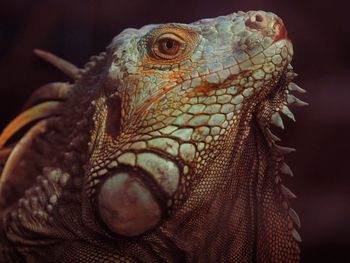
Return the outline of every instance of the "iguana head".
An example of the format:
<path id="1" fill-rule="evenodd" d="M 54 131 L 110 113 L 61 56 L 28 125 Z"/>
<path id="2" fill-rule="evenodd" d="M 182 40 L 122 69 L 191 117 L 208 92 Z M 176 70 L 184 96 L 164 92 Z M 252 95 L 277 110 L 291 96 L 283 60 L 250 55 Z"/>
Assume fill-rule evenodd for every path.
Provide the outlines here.
<path id="1" fill-rule="evenodd" d="M 67 69 L 77 79 L 74 84 L 54 89 L 67 101 L 54 106 L 51 112 L 62 116 L 53 118 L 44 124 L 45 129 L 28 137 L 32 142 L 39 132 L 51 146 L 49 152 L 41 151 L 37 183 L 33 184 L 15 207 L 16 211 L 11 218 L 17 218 L 22 212 L 26 201 L 42 194 L 50 204 L 50 209 L 43 203 L 44 216 L 30 213 L 30 229 L 33 224 L 40 228 L 49 229 L 62 227 L 62 231 L 70 230 L 64 236 L 100 246 L 100 241 L 111 249 L 117 247 L 117 255 L 145 255 L 132 247 L 137 243 L 139 248 L 152 239 L 152 246 L 159 242 L 158 252 L 164 259 L 171 249 L 163 250 L 158 238 L 165 233 L 176 246 L 190 253 L 200 253 L 212 233 L 219 233 L 218 222 L 223 223 L 227 238 L 220 237 L 221 242 L 232 241 L 232 233 L 243 245 L 252 244 L 251 254 L 260 255 L 260 250 L 271 259 L 284 244 L 284 238 L 291 248 L 287 253 L 294 255 L 296 244 L 289 239 L 295 228 L 290 227 L 289 205 L 280 192 L 286 191 L 280 183 L 279 171 L 290 172 L 283 162 L 283 153 L 290 151 L 275 144 L 277 139 L 269 130 L 269 123 L 283 126 L 279 112 L 294 118 L 287 105 L 292 103 L 303 104 L 288 92 L 291 90 L 303 91 L 290 81 L 295 76 L 290 65 L 293 49 L 282 20 L 272 13 L 254 11 L 245 13 L 241 12 L 212 19 L 206 19 L 190 24 L 175 23 L 145 26 L 139 29 L 127 29 L 114 38 L 105 53 L 91 59 L 84 70 L 78 70 L 60 61 L 59 67 Z M 275 231 L 276 237 L 262 244 L 254 239 L 262 239 Z M 234 232 L 243 219 L 248 226 L 242 233 Z M 52 234 L 51 229 L 46 236 L 62 238 L 62 234 Z M 269 225 L 275 219 L 278 227 L 272 230 Z M 42 150 L 43 142 L 34 144 Z M 279 225 L 280 217 L 287 221 Z M 240 239 L 244 233 L 250 236 Z M 256 225 L 261 221 L 261 229 Z M 67 218 L 73 218 L 72 224 Z"/>
<path id="2" fill-rule="evenodd" d="M 226 140 L 233 137 L 244 123 L 242 115 L 256 111 L 257 105 L 275 89 L 291 60 L 293 50 L 282 21 L 272 13 L 256 12 L 249 12 L 198 21 L 192 24 L 167 24 L 146 26 L 138 30 L 128 29 L 124 31 L 113 40 L 108 49 L 109 62 L 103 87 L 98 91 L 99 95 L 94 101 L 94 131 L 91 138 L 90 172 L 86 175 L 87 191 L 94 202 L 101 218 L 111 231 L 121 235 L 132 236 L 138 235 L 153 228 L 165 217 L 179 209 L 188 198 L 198 182 L 213 175 L 207 172 L 213 161 L 220 154 L 221 150 L 232 143 Z"/>

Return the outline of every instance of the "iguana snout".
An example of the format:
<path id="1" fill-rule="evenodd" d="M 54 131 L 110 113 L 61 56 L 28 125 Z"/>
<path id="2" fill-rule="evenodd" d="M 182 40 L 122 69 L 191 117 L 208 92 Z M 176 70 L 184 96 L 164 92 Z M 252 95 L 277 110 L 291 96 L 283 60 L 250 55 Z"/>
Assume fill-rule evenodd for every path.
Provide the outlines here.
<path id="1" fill-rule="evenodd" d="M 287 31 L 282 20 L 277 16 L 275 14 L 262 11 L 251 11 L 247 13 L 247 17 L 245 22 L 246 26 L 251 28 L 252 29 L 261 30 L 264 32 L 276 41 L 283 39 L 288 39 Z"/>

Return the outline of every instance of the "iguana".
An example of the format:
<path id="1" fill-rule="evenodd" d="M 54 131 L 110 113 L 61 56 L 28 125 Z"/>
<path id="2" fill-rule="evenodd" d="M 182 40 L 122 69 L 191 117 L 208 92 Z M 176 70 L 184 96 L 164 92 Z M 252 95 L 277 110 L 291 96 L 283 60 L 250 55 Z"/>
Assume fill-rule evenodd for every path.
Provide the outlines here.
<path id="1" fill-rule="evenodd" d="M 0 192 L 1 196 L 0 253 L 1 262 L 299 262 L 299 219 L 295 211 L 290 208 L 290 200 L 296 196 L 282 184 L 282 174 L 292 175 L 290 168 L 284 161 L 284 155 L 295 150 L 275 144 L 280 140 L 270 131 L 270 123 L 283 128 L 281 113 L 294 120 L 294 116 L 288 107 L 292 104 L 302 106 L 307 104 L 292 95 L 291 91 L 306 92 L 291 81 L 296 76 L 291 65 L 293 49 L 282 20 L 272 13 L 259 11 L 235 13 L 211 19 L 205 19 L 189 24 L 172 23 L 146 26 L 139 29 L 127 29 L 117 35 L 103 53 L 92 57 L 82 70 L 50 53 L 36 49 L 37 54 L 55 65 L 73 78 L 73 82 L 48 84 L 36 91 L 28 101 L 23 112 L 8 125 L 0 137 L 1 157 L 3 164 Z M 26 131 L 17 143 L 12 137 L 20 131 Z"/>

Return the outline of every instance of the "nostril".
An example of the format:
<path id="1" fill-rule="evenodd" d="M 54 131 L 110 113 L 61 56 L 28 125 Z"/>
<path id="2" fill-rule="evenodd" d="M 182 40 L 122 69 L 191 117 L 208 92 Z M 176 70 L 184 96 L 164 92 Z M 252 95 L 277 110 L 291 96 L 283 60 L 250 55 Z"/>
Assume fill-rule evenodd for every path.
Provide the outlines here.
<path id="1" fill-rule="evenodd" d="M 250 13 L 245 23 L 248 27 L 255 29 L 261 29 L 266 27 L 269 21 L 269 20 L 265 13 L 263 12 L 253 12 L 255 13 Z"/>
<path id="2" fill-rule="evenodd" d="M 263 22 L 264 19 L 262 15 L 258 14 L 256 14 L 255 19 L 255 21 L 259 22 Z"/>

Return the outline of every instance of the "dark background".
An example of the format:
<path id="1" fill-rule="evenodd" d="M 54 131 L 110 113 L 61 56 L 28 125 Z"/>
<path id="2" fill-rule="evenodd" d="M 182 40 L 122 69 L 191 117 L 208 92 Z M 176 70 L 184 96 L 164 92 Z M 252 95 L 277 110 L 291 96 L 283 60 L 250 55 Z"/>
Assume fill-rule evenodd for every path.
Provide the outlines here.
<path id="1" fill-rule="evenodd" d="M 0 6 L 0 128 L 18 113 L 24 101 L 32 91 L 47 82 L 68 80 L 66 76 L 33 55 L 32 50 L 38 47 L 52 52 L 82 67 L 90 56 L 103 50 L 122 29 L 129 27 L 138 27 L 152 23 L 177 22 L 187 23 L 203 18 L 219 16 L 240 10 L 260 10 L 271 11 L 283 18 L 294 45 L 295 54 L 293 64 L 299 76 L 295 81 L 309 92 L 299 97 L 311 103 L 309 108 L 295 109 L 297 123 L 293 124 L 286 120 L 286 131 L 280 133 L 285 145 L 297 148 L 297 152 L 287 159 L 295 174 L 294 179 L 286 179 L 288 185 L 298 196 L 293 206 L 301 218 L 302 254 L 303 262 L 350 262 L 350 146 L 349 142 L 350 130 L 350 11 L 346 4 L 337 0 L 322 2 L 314 0 L 308 1 L 255 0 L 227 1 L 178 1 L 174 0 L 160 1 L 115 1 L 79 0 L 75 1 L 17 0 L 6 1 L 2 0 Z"/>

